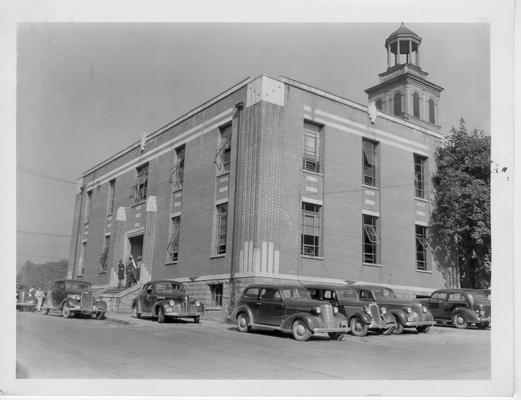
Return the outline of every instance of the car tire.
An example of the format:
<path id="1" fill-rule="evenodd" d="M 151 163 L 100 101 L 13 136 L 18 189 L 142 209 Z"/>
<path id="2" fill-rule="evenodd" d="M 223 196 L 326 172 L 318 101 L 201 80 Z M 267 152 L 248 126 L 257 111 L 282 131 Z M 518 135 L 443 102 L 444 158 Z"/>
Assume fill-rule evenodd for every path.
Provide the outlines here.
<path id="1" fill-rule="evenodd" d="M 345 333 L 343 332 L 332 332 L 328 333 L 329 338 L 332 340 L 340 341 L 344 339 Z"/>
<path id="2" fill-rule="evenodd" d="M 197 317 L 194 317 L 193 321 L 196 325 L 197 324 L 200 322 L 200 316 L 196 316 Z"/>
<path id="3" fill-rule="evenodd" d="M 431 325 L 426 325 L 424 326 L 420 326 L 416 327 L 417 332 L 420 333 L 429 333 L 430 329 L 431 329 Z"/>
<path id="4" fill-rule="evenodd" d="M 293 322 L 292 326 L 292 330 L 293 336 L 297 341 L 305 341 L 309 340 L 312 335 L 312 333 L 309 329 L 305 323 L 305 322 L 300 319 L 298 319 Z"/>
<path id="5" fill-rule="evenodd" d="M 101 320 L 105 319 L 105 312 L 100 312 L 96 314 L 96 319 Z"/>
<path id="6" fill-rule="evenodd" d="M 65 303 L 62 308 L 62 316 L 67 319 L 72 317 L 72 312 L 71 312 L 69 307 L 67 303 Z"/>
<path id="7" fill-rule="evenodd" d="M 392 333 L 398 335 L 398 334 L 402 334 L 404 330 L 404 327 L 399 320 L 397 320 L 397 324 L 396 328 L 394 328 Z"/>
<path id="8" fill-rule="evenodd" d="M 351 332 L 354 336 L 361 337 L 366 336 L 368 332 L 368 325 L 364 323 L 361 319 L 361 318 L 355 316 L 351 318 L 350 323 L 350 328 Z"/>
<path id="9" fill-rule="evenodd" d="M 141 313 L 139 312 L 138 311 L 138 307 L 140 307 L 136 304 L 135 304 L 132 309 L 132 313 L 134 318 L 139 319 L 141 317 Z"/>
<path id="10" fill-rule="evenodd" d="M 248 316 L 244 313 L 239 313 L 236 318 L 237 328 L 239 332 L 245 333 L 250 331 L 249 321 Z"/>
<path id="11" fill-rule="evenodd" d="M 158 323 L 164 323 L 166 319 L 162 309 L 160 306 L 158 313 L 157 319 Z"/>
<path id="12" fill-rule="evenodd" d="M 455 327 L 459 329 L 465 329 L 468 327 L 468 323 L 464 315 L 460 313 L 455 313 L 452 319 L 452 320 Z"/>

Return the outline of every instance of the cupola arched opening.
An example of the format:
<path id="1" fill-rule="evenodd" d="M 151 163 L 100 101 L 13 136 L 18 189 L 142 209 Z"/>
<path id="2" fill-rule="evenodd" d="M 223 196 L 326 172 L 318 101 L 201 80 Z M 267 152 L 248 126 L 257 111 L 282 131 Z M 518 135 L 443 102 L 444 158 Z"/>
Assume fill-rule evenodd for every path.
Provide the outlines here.
<path id="1" fill-rule="evenodd" d="M 376 100 L 375 105 L 377 110 L 382 111 L 383 109 L 383 103 L 381 99 L 377 99 L 379 100 Z"/>
<path id="2" fill-rule="evenodd" d="M 413 116 L 417 118 L 420 118 L 420 98 L 419 96 L 417 92 L 413 93 Z"/>
<path id="3" fill-rule="evenodd" d="M 393 97 L 393 113 L 396 115 L 401 115 L 402 113 L 402 104 L 401 106 L 402 101 L 401 100 L 402 96 L 400 92 L 396 92 Z"/>
<path id="4" fill-rule="evenodd" d="M 429 122 L 433 124 L 435 124 L 435 104 L 433 100 L 431 98 L 428 103 L 429 103 Z"/>

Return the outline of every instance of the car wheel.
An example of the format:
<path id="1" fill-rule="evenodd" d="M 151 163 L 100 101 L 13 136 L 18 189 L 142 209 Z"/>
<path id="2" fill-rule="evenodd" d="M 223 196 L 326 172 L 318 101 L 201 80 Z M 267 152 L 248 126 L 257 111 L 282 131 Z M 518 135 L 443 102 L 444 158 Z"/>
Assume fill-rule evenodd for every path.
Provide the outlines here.
<path id="1" fill-rule="evenodd" d="M 394 329 L 392 333 L 395 334 L 399 334 L 403 333 L 404 329 L 404 327 L 398 319 L 397 321 L 397 325 Z"/>
<path id="2" fill-rule="evenodd" d="M 417 332 L 420 333 L 428 333 L 430 331 L 431 327 L 430 325 L 425 325 L 427 326 L 420 326 L 416 327 Z"/>
<path id="3" fill-rule="evenodd" d="M 301 319 L 298 319 L 293 322 L 292 328 L 292 332 L 295 339 L 299 341 L 307 341 L 312 335 L 312 333 Z"/>
<path id="4" fill-rule="evenodd" d="M 73 315 L 72 314 L 68 305 L 68 304 L 65 303 L 62 308 L 62 314 L 64 318 L 69 318 Z"/>
<path id="5" fill-rule="evenodd" d="M 343 332 L 330 332 L 332 333 L 328 333 L 328 335 L 331 340 L 334 340 L 339 341 L 344 339 L 345 333 Z"/>
<path id="6" fill-rule="evenodd" d="M 237 328 L 239 331 L 244 333 L 250 331 L 250 329 L 248 317 L 245 313 L 241 313 L 236 317 Z"/>
<path id="7" fill-rule="evenodd" d="M 489 327 L 489 323 L 488 322 L 486 323 L 477 324 L 477 327 L 480 329 L 487 329 Z"/>
<path id="8" fill-rule="evenodd" d="M 160 306 L 158 313 L 158 320 L 157 318 L 158 323 L 164 323 L 165 321 L 165 317 L 162 309 Z"/>
<path id="9" fill-rule="evenodd" d="M 105 314 L 104 312 L 100 312 L 96 314 L 96 319 L 101 320 L 105 319 Z"/>
<path id="10" fill-rule="evenodd" d="M 193 321 L 195 322 L 193 323 L 197 323 L 196 324 L 200 322 L 200 316 L 196 316 L 197 317 L 194 317 Z"/>
<path id="11" fill-rule="evenodd" d="M 457 328 L 461 329 L 465 329 L 468 327 L 468 323 L 465 318 L 463 314 L 459 313 L 456 313 L 452 318 L 454 326 Z"/>
<path id="12" fill-rule="evenodd" d="M 141 317 L 141 313 L 138 312 L 138 307 L 140 307 L 136 304 L 135 304 L 132 309 L 133 313 L 133 317 L 137 319 L 139 319 Z"/>
<path id="13" fill-rule="evenodd" d="M 350 325 L 351 333 L 354 335 L 358 337 L 362 337 L 367 335 L 368 329 L 368 325 L 363 323 L 363 321 L 358 317 L 352 317 L 350 321 Z"/>
<path id="14" fill-rule="evenodd" d="M 381 330 L 380 334 L 381 333 L 383 335 L 391 335 L 393 332 L 395 328 L 393 327 L 392 327 L 385 329 Z"/>

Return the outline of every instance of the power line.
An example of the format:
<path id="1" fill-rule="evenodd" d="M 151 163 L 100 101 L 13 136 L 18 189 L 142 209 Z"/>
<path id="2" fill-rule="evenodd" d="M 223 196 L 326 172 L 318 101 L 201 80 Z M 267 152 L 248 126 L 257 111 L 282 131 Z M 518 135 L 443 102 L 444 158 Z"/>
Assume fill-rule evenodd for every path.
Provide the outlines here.
<path id="1" fill-rule="evenodd" d="M 36 176 L 52 180 L 59 182 L 77 185 L 78 183 L 77 181 L 73 181 L 66 179 L 49 175 L 41 173 L 41 172 L 31 169 L 21 165 L 17 164 L 17 169 L 21 170 L 23 172 Z"/>
<path id="2" fill-rule="evenodd" d="M 61 234 L 46 232 L 39 232 L 31 231 L 17 230 L 17 233 L 27 234 L 43 236 L 62 237 L 66 238 L 70 238 L 71 236 L 72 235 Z"/>

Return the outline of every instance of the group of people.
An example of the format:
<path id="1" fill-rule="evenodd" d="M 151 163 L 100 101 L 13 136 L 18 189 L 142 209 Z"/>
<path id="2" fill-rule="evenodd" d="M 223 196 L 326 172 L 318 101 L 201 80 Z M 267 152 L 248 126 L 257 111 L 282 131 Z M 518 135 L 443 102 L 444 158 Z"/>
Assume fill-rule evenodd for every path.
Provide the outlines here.
<path id="1" fill-rule="evenodd" d="M 134 285 L 138 282 L 138 269 L 136 264 L 134 261 L 132 256 L 130 256 L 126 266 L 120 258 L 117 269 L 118 273 L 118 288 L 125 287 L 130 287 Z M 135 259 L 138 263 L 141 261 L 141 257 L 139 256 Z M 126 277 L 126 281 L 124 286 L 125 275 Z"/>
<path id="2" fill-rule="evenodd" d="M 45 293 L 40 286 L 35 290 L 34 288 L 30 288 L 26 296 L 23 301 L 29 301 L 29 299 L 34 298 L 37 300 L 36 309 L 39 312 L 42 308 L 43 301 L 45 297 Z M 18 292 L 17 294 L 17 301 L 22 301 L 22 300 L 18 298 Z"/>

